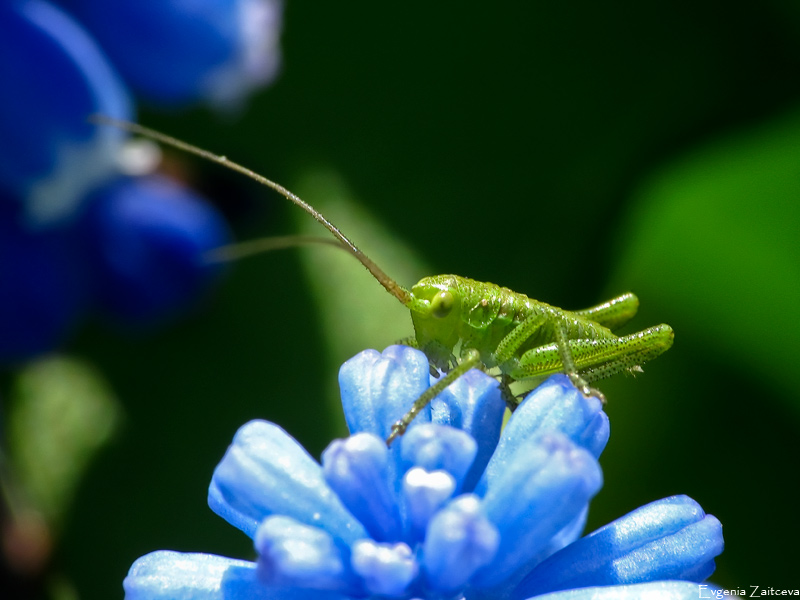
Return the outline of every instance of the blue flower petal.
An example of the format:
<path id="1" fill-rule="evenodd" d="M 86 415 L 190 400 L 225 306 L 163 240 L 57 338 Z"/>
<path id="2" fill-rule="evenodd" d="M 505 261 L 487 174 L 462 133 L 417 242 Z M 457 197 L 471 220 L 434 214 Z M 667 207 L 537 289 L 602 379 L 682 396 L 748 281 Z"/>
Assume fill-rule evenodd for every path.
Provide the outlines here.
<path id="1" fill-rule="evenodd" d="M 635 583 L 666 579 L 702 581 L 713 572 L 715 556 L 721 553 L 723 546 L 721 526 L 717 519 L 704 513 L 698 504 L 686 496 L 673 496 L 644 506 L 588 535 L 553 555 L 535 568 L 519 586 L 516 597 L 524 598 L 551 591 L 584 586 Z"/>
<path id="2" fill-rule="evenodd" d="M 551 593 L 535 596 L 536 600 L 678 600 L 694 600 L 705 597 L 709 598 L 714 597 L 705 591 L 709 595 L 704 596 L 702 587 L 697 584 L 683 581 L 659 581 L 648 583 L 633 585 L 598 587 L 590 587 Z"/>
<path id="3" fill-rule="evenodd" d="M 364 526 L 371 536 L 378 541 L 399 539 L 402 532 L 402 524 L 398 509 L 397 495 L 394 491 L 394 462 L 389 460 L 389 452 L 383 439 L 367 433 L 360 433 L 343 440 L 334 440 L 322 454 L 323 474 L 330 487 L 334 490 L 347 508 Z"/>
<path id="4" fill-rule="evenodd" d="M 418 573 L 418 566 L 409 547 L 403 543 L 392 544 L 382 543 L 377 543 L 371 540 L 361 540 L 354 545 L 351 560 L 353 569 L 363 580 L 366 591 L 370 594 L 393 597 L 404 597 Z"/>
<path id="5" fill-rule="evenodd" d="M 495 558 L 500 538 L 498 531 L 482 512 L 480 501 L 475 495 L 464 495 L 455 499 L 431 519 L 424 541 L 422 562 L 429 587 L 440 594 L 450 595 L 456 592 L 465 585 L 477 570 L 486 565 Z"/>
<path id="6" fill-rule="evenodd" d="M 385 440 L 391 432 L 391 426 L 407 412 L 414 402 L 429 386 L 429 366 L 427 358 L 422 352 L 403 346 L 390 346 L 381 353 L 375 350 L 366 350 L 343 364 L 339 373 L 339 381 L 345 418 L 351 433 L 366 432 L 376 435 Z M 411 426 L 430 421 L 430 407 L 425 407 L 413 422 Z"/>
<path id="7" fill-rule="evenodd" d="M 51 4 L 38 0 L 0 3 L 0 81 L 14 93 L 4 93 L 0 102 L 0 182 L 23 203 L 26 223 L 39 227 L 47 226 L 73 217 L 88 191 L 116 173 L 116 157 L 125 134 L 111 128 L 99 128 L 87 122 L 87 115 L 98 113 L 129 120 L 132 115 L 131 102 L 124 87 L 95 43 L 77 23 Z"/>
<path id="8" fill-rule="evenodd" d="M 586 398 L 576 389 L 565 375 L 558 374 L 551 377 L 530 393 L 515 411 L 504 429 L 496 450 L 486 468 L 483 478 L 476 487 L 476 493 L 482 494 L 495 476 L 502 476 L 506 464 L 517 451 L 520 445 L 524 445 L 539 432 L 561 432 L 578 445 L 589 451 L 593 456 L 598 457 L 607 443 L 610 432 L 607 414 L 603 413 L 601 401 L 594 397 Z"/>
<path id="9" fill-rule="evenodd" d="M 109 2 L 105 0 L 73 0 L 76 13 L 100 41 L 125 78 L 140 95 L 151 102 L 169 105 L 205 100 L 223 104 L 240 101 L 249 91 L 270 81 L 276 75 L 280 60 L 278 41 L 281 25 L 281 3 L 275 0 L 195 0 L 188 2 L 161 0 L 138 0 L 134 2 Z"/>
<path id="10" fill-rule="evenodd" d="M 141 557 L 132 566 L 123 584 L 126 600 L 264 600 L 275 598 L 257 579 L 255 563 L 212 555 L 195 553 L 189 554 L 167 551 L 159 551 Z"/>
<path id="11" fill-rule="evenodd" d="M 237 509 L 227 501 L 218 487 L 216 482 L 213 478 L 209 486 L 207 502 L 212 511 L 221 517 L 230 524 L 244 532 L 250 537 L 253 538 L 261 521 L 259 512 L 259 517 L 253 516 L 247 512 L 242 512 Z"/>
<path id="12" fill-rule="evenodd" d="M 258 569 L 260 579 L 267 585 L 275 587 L 300 587 L 313 590 L 355 593 L 360 593 L 360 581 L 350 569 L 350 550 L 340 541 L 335 540 L 330 534 L 318 528 L 302 524 L 293 519 L 283 516 L 272 516 L 265 519 L 258 528 L 254 541 L 255 548 L 259 554 Z"/>
<path id="13" fill-rule="evenodd" d="M 548 543 L 541 551 L 538 559 L 534 562 L 538 562 L 567 546 L 572 543 L 580 537 L 584 530 L 588 515 L 589 506 L 588 502 L 580 512 L 570 523 L 552 537 Z"/>
<path id="14" fill-rule="evenodd" d="M 458 379 L 431 402 L 432 422 L 451 426 L 469 433 L 472 438 L 476 440 L 478 447 L 476 457 L 469 472 L 465 477 L 463 489 L 468 491 L 473 489 L 482 474 L 498 443 L 506 405 L 503 399 L 496 379 L 474 368 Z"/>
<path id="15" fill-rule="evenodd" d="M 496 560 L 476 575 L 472 585 L 481 588 L 492 588 L 499 585 L 508 585 L 514 578 L 527 571 L 541 558 L 543 549 L 547 548 L 550 540 L 579 515 L 590 498 L 595 495 L 602 485 L 602 476 L 596 459 L 584 449 L 576 445 L 559 432 L 539 435 L 518 446 L 516 453 L 506 462 L 504 470 L 493 478 L 483 499 L 483 510 L 501 534 L 501 541 Z"/>
<path id="16" fill-rule="evenodd" d="M 216 209 L 189 190 L 166 178 L 153 176 L 138 178 L 120 178 L 94 195 L 83 228 L 96 261 L 96 285 L 100 302 L 112 314 L 124 320 L 137 322 L 158 320 L 175 312 L 199 296 L 216 278 L 219 270 L 204 259 L 205 252 L 229 242 L 230 235 L 225 221 Z"/>
<path id="17" fill-rule="evenodd" d="M 249 525 L 273 514 L 288 516 L 303 524 L 316 526 L 348 544 L 366 536 L 364 528 L 344 507 L 339 499 L 324 479 L 320 465 L 290 436 L 281 428 L 269 422 L 255 420 L 241 427 L 212 477 L 214 500 L 209 506 L 224 518 L 232 513 L 239 517 L 231 524 L 241 528 L 252 537 L 255 533 Z M 218 510 L 223 502 L 227 510 Z"/>
<path id="18" fill-rule="evenodd" d="M 123 584 L 126 600 L 349 600 L 340 594 L 293 588 L 268 588 L 258 579 L 256 563 L 207 554 L 158 551 L 139 558 L 132 566 Z"/>
<path id="19" fill-rule="evenodd" d="M 402 488 L 408 533 L 407 537 L 409 542 L 421 541 L 430 519 L 454 494 L 457 484 L 455 479 L 446 471 L 441 470 L 430 472 L 416 466 L 404 474 Z"/>

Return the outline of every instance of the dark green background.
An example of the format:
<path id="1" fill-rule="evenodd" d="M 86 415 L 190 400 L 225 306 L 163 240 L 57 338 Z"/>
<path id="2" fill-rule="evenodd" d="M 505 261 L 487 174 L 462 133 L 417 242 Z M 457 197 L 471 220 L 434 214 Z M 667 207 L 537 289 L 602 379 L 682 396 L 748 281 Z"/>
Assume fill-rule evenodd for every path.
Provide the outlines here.
<path id="1" fill-rule="evenodd" d="M 727 547 L 712 580 L 728 588 L 752 585 L 797 588 L 797 513 L 798 369 L 800 253 L 796 239 L 800 185 L 800 7 L 790 0 L 742 3 L 702 0 L 603 3 L 585 0 L 569 2 L 287 2 L 283 73 L 275 85 L 256 95 L 240 115 L 141 112 L 142 122 L 243 162 L 292 188 L 312 169 L 333 170 L 370 211 L 419 254 L 435 273 L 451 272 L 504 285 L 560 307 L 580 308 L 631 289 L 643 302 L 634 328 L 669 322 L 676 330 L 675 347 L 635 379 L 620 377 L 603 384 L 614 434 L 601 460 L 606 482 L 590 510 L 590 530 L 654 499 L 685 492 L 723 522 Z M 344 358 L 326 348 L 322 322 L 330 303 L 312 293 L 302 273 L 300 252 L 278 252 L 234 265 L 218 291 L 200 310 L 159 332 L 124 334 L 90 323 L 67 350 L 98 366 L 124 406 L 124 424 L 117 439 L 98 456 L 79 490 L 58 547 L 55 566 L 74 582 L 81 598 L 116 598 L 129 563 L 148 551 L 164 548 L 250 557 L 250 541 L 208 510 L 204 497 L 213 470 L 238 426 L 257 416 L 278 422 L 317 455 L 332 436 L 344 433 L 324 398 Z M 242 238 L 290 232 L 296 220 L 288 203 L 210 165 L 194 165 Z M 376 332 L 372 347 L 389 342 Z"/>

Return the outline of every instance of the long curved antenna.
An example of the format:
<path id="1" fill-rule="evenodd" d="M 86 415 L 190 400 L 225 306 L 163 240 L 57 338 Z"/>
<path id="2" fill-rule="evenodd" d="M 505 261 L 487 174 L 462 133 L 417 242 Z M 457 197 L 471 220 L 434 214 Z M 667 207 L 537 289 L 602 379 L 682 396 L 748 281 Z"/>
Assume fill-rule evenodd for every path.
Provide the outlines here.
<path id="1" fill-rule="evenodd" d="M 95 124 L 111 126 L 150 138 L 162 143 L 211 161 L 244 175 L 276 191 L 309 214 L 326 228 L 354 256 L 359 260 L 362 264 L 383 287 L 403 304 L 407 306 L 410 301 L 410 293 L 390 277 L 381 269 L 337 228 L 318 211 L 295 194 L 282 186 L 237 163 L 228 160 L 225 156 L 217 155 L 193 145 L 154 130 L 135 123 L 115 119 L 102 115 L 92 115 L 88 119 Z"/>
<path id="2" fill-rule="evenodd" d="M 210 263 L 218 263 L 238 260 L 263 253 L 313 244 L 328 245 L 349 253 L 349 248 L 334 239 L 303 235 L 289 235 L 287 236 L 276 236 L 249 240 L 226 245 L 210 250 L 204 254 L 204 259 Z"/>

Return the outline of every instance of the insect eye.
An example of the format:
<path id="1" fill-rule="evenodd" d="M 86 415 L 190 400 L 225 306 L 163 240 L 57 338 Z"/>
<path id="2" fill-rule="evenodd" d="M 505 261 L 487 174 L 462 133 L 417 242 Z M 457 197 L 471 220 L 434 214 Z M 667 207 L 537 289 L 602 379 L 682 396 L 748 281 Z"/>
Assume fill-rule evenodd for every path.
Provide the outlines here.
<path id="1" fill-rule="evenodd" d="M 453 295 L 448 291 L 443 291 L 434 296 L 431 302 L 431 312 L 434 317 L 438 318 L 442 318 L 447 316 L 453 308 L 454 300 Z"/>

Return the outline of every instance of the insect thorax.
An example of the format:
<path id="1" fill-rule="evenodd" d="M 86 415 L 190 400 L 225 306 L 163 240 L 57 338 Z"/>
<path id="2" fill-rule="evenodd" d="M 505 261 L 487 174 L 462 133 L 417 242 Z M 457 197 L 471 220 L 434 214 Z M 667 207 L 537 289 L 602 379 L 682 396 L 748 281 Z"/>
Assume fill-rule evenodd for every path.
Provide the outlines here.
<path id="1" fill-rule="evenodd" d="M 438 368 L 447 368 L 461 351 L 467 348 L 474 348 L 480 351 L 487 366 L 493 366 L 493 353 L 500 341 L 527 316 L 534 312 L 555 311 L 559 310 L 497 285 L 454 275 L 439 275 L 421 279 L 411 290 L 412 299 L 409 305 L 417 343 Z M 453 299 L 448 306 L 448 298 Z"/>

